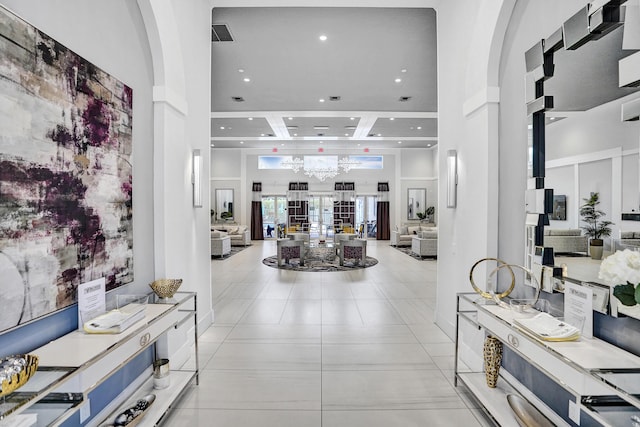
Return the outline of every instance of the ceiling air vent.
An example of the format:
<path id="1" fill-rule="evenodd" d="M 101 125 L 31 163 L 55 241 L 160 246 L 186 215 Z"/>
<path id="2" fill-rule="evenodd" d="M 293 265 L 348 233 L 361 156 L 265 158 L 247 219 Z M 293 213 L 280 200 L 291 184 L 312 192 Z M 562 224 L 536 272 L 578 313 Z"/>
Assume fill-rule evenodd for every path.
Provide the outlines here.
<path id="1" fill-rule="evenodd" d="M 373 133 L 371 133 L 366 136 L 370 137 L 374 137 L 377 135 Z"/>
<path id="2" fill-rule="evenodd" d="M 323 125 L 316 125 L 312 127 L 315 129 L 313 130 L 328 130 L 329 128 L 329 126 Z"/>
<path id="3" fill-rule="evenodd" d="M 317 133 L 317 136 L 320 137 L 324 136 L 326 134 L 322 133 Z"/>
<path id="4" fill-rule="evenodd" d="M 339 101 L 341 100 L 341 96 L 330 96 L 329 99 L 331 101 Z"/>
<path id="5" fill-rule="evenodd" d="M 239 96 L 233 96 L 232 99 L 233 101 L 238 102 L 243 102 L 245 101 L 243 97 Z"/>
<path id="6" fill-rule="evenodd" d="M 211 36 L 212 38 L 212 42 L 229 42 L 233 41 L 233 39 L 228 28 L 226 24 L 212 24 L 212 32 Z"/>
<path id="7" fill-rule="evenodd" d="M 409 96 L 401 96 L 399 99 L 400 102 L 406 102 L 410 100 L 412 98 Z"/>

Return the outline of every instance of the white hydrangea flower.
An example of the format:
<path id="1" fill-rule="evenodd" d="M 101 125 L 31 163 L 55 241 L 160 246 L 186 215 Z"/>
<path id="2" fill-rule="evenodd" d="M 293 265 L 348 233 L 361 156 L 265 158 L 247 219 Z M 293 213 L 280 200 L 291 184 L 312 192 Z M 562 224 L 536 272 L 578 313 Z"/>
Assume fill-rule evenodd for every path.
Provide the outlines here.
<path id="1" fill-rule="evenodd" d="M 627 249 L 621 251 L 617 251 L 603 260 L 600 267 L 599 274 L 599 278 L 605 281 L 605 283 L 611 286 L 625 284 L 628 282 L 636 285 L 640 283 L 640 252 Z"/>

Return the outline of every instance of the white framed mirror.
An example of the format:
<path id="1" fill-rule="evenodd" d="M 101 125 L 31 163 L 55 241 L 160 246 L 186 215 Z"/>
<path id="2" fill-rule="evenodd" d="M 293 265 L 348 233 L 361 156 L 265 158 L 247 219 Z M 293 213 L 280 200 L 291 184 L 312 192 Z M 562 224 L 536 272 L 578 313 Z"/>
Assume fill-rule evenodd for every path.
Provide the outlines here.
<path id="1" fill-rule="evenodd" d="M 216 206 L 214 217 L 214 220 L 223 221 L 232 221 L 234 218 L 234 189 L 216 189 L 216 202 L 215 206 Z"/>
<path id="2" fill-rule="evenodd" d="M 407 220 L 415 220 L 424 219 L 420 216 L 426 215 L 426 188 L 409 188 L 407 198 Z"/>

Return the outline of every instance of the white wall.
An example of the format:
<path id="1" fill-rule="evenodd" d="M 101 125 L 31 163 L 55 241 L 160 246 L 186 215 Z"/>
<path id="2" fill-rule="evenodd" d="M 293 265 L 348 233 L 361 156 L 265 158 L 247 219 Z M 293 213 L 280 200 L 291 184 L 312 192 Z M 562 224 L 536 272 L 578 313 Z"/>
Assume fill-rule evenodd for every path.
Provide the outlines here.
<path id="1" fill-rule="evenodd" d="M 133 206 L 134 282 L 118 290 L 133 293 L 145 293 L 149 291 L 148 284 L 154 279 L 153 193 L 153 164 L 148 159 L 153 150 L 152 85 L 152 62 L 141 15 L 136 4 L 126 0 L 115 0 L 107 2 L 88 2 L 81 0 L 61 0 L 44 2 L 35 0 L 2 0 L 2 4 L 59 42 L 131 87 L 133 91 Z"/>

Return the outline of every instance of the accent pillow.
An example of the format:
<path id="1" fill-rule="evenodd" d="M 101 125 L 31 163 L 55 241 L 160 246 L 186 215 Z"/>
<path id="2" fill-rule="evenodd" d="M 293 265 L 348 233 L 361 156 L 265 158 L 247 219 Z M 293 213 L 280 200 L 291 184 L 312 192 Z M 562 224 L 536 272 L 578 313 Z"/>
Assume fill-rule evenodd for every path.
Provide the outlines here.
<path id="1" fill-rule="evenodd" d="M 401 226 L 400 229 L 399 234 L 401 235 L 405 235 L 409 234 L 408 227 L 406 226 Z"/>
<path id="2" fill-rule="evenodd" d="M 237 234 L 238 228 L 239 227 L 228 227 L 227 232 L 230 234 Z"/>
<path id="3" fill-rule="evenodd" d="M 420 230 L 420 226 L 410 226 L 408 228 L 407 226 L 408 233 L 406 234 L 416 235 Z"/>
<path id="4" fill-rule="evenodd" d="M 247 226 L 243 225 L 239 225 L 236 233 L 239 234 L 244 234 L 247 229 Z"/>

